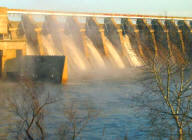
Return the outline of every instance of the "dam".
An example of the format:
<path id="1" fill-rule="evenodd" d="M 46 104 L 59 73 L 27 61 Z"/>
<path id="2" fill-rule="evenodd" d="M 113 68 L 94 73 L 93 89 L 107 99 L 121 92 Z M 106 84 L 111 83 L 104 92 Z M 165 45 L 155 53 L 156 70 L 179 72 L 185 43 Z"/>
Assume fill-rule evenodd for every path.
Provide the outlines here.
<path id="1" fill-rule="evenodd" d="M 183 139 L 191 139 L 192 135 L 191 96 L 192 81 L 191 70 L 192 24 L 192 17 L 179 17 L 129 14 L 95 13 L 89 13 L 40 10 L 18 9 L 11 9 L 1 6 L 0 11 L 0 103 L 0 139 L 31 139 L 54 140 L 60 139 L 73 140 L 119 140 L 136 139 L 140 140 L 157 139 L 179 139 L 183 134 Z M 32 7 L 36 8 L 43 6 L 48 8 L 49 2 L 37 1 L 25 2 Z M 66 5 L 61 1 L 54 1 L 49 8 L 58 9 L 54 4 L 65 10 Z M 83 11 L 95 11 L 92 8 L 86 5 L 88 1 L 84 3 L 78 4 L 77 7 L 84 7 Z M 131 5 L 131 1 L 117 2 L 125 6 L 125 10 L 134 9 Z M 120 6 L 116 5 L 113 10 L 111 6 L 113 2 L 106 2 L 106 8 L 115 11 L 115 7 L 120 9 L 119 12 L 123 12 Z M 152 2 L 147 1 L 142 6 L 140 10 L 147 5 L 149 10 L 154 10 L 152 6 Z M 168 1 L 169 13 L 176 2 Z M 191 4 L 181 2 L 178 6 L 186 8 Z M 24 7 L 24 1 L 13 4 L 17 7 Z M 153 6 L 157 5 L 164 10 L 164 7 L 155 1 Z M 102 10 L 102 5 L 99 1 L 95 1 L 97 5 Z M 75 3 L 70 2 L 69 9 L 73 9 Z M 139 2 L 136 2 L 136 6 L 135 10 L 139 12 Z M 180 10 L 177 14 L 184 15 Z M 31 6 L 35 2 L 38 6 Z"/>
<path id="2" fill-rule="evenodd" d="M 65 83 L 70 76 L 73 75 L 77 76 L 83 73 L 88 73 L 98 71 L 110 71 L 108 70 L 120 71 L 124 69 L 142 67 L 152 63 L 155 57 L 159 62 L 163 62 L 168 59 L 169 54 L 172 54 L 174 62 L 182 64 L 185 58 L 191 61 L 192 55 L 192 18 L 184 17 L 169 17 L 161 16 L 139 15 L 113 14 L 81 13 L 70 13 L 55 11 L 32 10 L 10 9 L 3 7 L 0 10 L 0 74 L 1 78 L 12 77 L 21 77 L 21 75 L 32 77 L 34 79 L 39 79 L 36 77 L 50 77 L 47 79 L 58 79 L 59 82 Z M 32 66 L 27 69 L 36 69 L 30 74 L 25 74 L 30 72 L 26 70 L 28 66 Z M 42 74 L 49 69 L 51 70 L 47 74 Z M 56 77 L 53 73 L 61 73 L 57 75 Z M 35 63 L 39 63 L 37 67 Z M 43 71 L 38 73 L 37 75 L 38 71 Z"/>

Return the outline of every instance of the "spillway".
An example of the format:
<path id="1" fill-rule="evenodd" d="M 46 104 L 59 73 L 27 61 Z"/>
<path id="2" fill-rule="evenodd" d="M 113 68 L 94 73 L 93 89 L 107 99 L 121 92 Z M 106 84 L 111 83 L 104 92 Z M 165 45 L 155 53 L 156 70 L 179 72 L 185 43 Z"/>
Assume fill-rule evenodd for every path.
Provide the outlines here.
<path id="1" fill-rule="evenodd" d="M 2 55 L 6 59 L 2 59 L 1 69 L 2 73 L 5 72 L 4 67 L 5 62 L 16 57 L 16 53 L 9 51 L 12 50 L 22 50 L 22 54 L 28 56 L 32 55 L 37 56 L 66 56 L 68 63 L 68 73 L 77 76 L 82 74 L 91 73 L 94 75 L 94 71 L 108 71 L 110 70 L 119 71 L 137 67 L 142 67 L 151 63 L 156 57 L 159 62 L 165 62 L 170 54 L 171 54 L 175 63 L 183 64 L 186 58 L 191 59 L 192 57 L 191 53 L 192 47 L 192 30 L 191 32 L 192 19 L 185 17 L 169 17 L 141 15 L 106 14 L 86 13 L 69 13 L 61 12 L 24 10 L 10 9 L 2 8 L 1 13 L 4 17 L 0 26 L 3 28 L 0 31 L 1 42 L 5 42 L 10 39 L 12 43 L 24 42 L 22 45 L 15 45 L 16 48 L 13 47 L 7 51 L 6 57 Z M 12 18 L 16 15 L 19 17 L 14 22 Z M 6 47 L 1 47 L 0 50 L 5 50 Z M 40 18 L 36 18 L 37 14 Z M 4 29 L 7 26 L 7 30 Z"/>

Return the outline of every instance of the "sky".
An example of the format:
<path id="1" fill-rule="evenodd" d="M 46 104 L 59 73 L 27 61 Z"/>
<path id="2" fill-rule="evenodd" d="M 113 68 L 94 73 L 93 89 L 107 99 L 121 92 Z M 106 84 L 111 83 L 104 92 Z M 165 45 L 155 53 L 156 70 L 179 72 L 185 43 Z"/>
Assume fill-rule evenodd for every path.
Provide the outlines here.
<path id="1" fill-rule="evenodd" d="M 173 16 L 183 16 L 192 17 L 192 0 L 0 0 L 0 7 L 4 7 L 20 9 L 29 9 L 48 10 L 72 12 L 85 12 L 104 13 L 114 13 L 135 14 L 147 14 L 152 15 Z"/>

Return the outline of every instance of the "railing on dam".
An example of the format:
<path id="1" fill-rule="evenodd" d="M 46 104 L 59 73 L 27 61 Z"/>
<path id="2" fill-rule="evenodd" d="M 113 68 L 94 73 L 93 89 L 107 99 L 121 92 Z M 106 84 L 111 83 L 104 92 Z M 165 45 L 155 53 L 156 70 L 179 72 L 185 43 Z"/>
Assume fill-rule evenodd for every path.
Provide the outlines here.
<path id="1" fill-rule="evenodd" d="M 122 18 L 133 18 L 140 19 L 138 18 L 147 19 L 165 19 L 182 20 L 192 20 L 192 17 L 180 17 L 164 16 L 147 15 L 129 14 L 119 14 L 103 13 L 95 13 L 79 12 L 71 12 L 55 11 L 39 10 L 32 10 L 16 9 L 7 9 L 7 13 L 10 14 L 25 14 L 42 15 L 47 15 L 64 16 L 77 16 L 82 17 L 80 16 L 87 17 L 101 17 L 105 18 L 105 17 Z"/>

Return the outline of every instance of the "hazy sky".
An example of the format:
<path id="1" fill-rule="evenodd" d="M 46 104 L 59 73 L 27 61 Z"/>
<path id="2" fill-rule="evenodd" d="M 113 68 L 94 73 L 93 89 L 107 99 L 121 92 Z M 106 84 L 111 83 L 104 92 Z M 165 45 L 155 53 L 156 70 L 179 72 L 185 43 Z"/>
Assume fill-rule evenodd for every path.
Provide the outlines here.
<path id="1" fill-rule="evenodd" d="M 0 6 L 4 6 L 10 8 L 32 9 L 57 10 L 61 11 L 74 12 L 83 12 L 112 13 L 116 13 L 137 14 L 153 14 L 158 15 L 179 16 L 191 16 L 192 18 L 192 0 L 0 0 Z"/>

